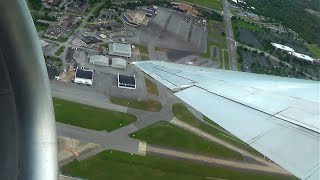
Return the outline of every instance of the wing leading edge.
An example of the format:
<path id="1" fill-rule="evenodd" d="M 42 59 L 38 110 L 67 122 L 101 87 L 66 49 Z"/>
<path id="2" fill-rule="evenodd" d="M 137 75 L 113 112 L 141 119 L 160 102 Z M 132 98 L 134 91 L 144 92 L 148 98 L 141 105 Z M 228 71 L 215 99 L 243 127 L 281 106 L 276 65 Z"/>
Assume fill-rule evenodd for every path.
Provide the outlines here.
<path id="1" fill-rule="evenodd" d="M 319 151 L 320 124 L 319 101 L 319 82 L 304 80 L 246 73 L 221 70 L 155 61 L 148 61 L 144 62 L 136 62 L 135 65 L 143 71 L 175 92 L 175 95 L 191 106 L 199 111 L 267 157 L 301 179 L 318 179 L 320 162 Z"/>

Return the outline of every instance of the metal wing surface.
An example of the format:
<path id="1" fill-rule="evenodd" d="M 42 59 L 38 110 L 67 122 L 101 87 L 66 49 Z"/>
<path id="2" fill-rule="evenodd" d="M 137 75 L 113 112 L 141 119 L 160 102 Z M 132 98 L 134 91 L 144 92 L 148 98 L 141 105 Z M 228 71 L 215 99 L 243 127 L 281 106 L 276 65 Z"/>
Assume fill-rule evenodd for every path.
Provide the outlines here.
<path id="1" fill-rule="evenodd" d="M 202 113 L 252 147 L 299 178 L 308 180 L 319 179 L 319 157 L 320 149 L 319 135 L 320 131 L 319 94 L 319 82 L 313 81 L 256 74 L 221 70 L 209 68 L 177 64 L 159 61 L 134 62 L 137 67 L 175 92 L 175 95 L 188 104 Z"/>

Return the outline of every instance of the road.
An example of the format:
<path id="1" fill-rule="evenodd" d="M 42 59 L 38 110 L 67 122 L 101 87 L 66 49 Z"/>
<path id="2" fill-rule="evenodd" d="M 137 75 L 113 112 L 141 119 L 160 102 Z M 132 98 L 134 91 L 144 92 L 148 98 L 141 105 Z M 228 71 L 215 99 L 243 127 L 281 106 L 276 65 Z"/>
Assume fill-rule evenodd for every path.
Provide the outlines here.
<path id="1" fill-rule="evenodd" d="M 236 45 L 234 41 L 233 40 L 234 38 L 232 26 L 231 19 L 230 5 L 229 4 L 227 1 L 228 0 L 224 0 L 223 3 L 224 10 L 223 14 L 226 24 L 226 33 L 227 37 L 228 51 L 230 66 L 230 70 L 237 71 L 236 53 Z"/>
<path id="2" fill-rule="evenodd" d="M 91 88 L 90 87 L 78 85 L 79 84 L 66 83 L 58 81 L 50 81 L 51 89 L 52 96 L 57 98 L 64 99 L 70 101 L 89 105 L 97 107 L 111 110 L 126 113 L 128 109 L 127 107 L 117 105 L 110 103 L 108 103 L 107 98 L 104 94 L 97 92 Z"/>
<path id="3" fill-rule="evenodd" d="M 271 166 L 260 165 L 249 163 L 230 160 L 220 159 L 214 157 L 210 157 L 196 154 L 188 153 L 165 148 L 155 147 L 151 145 L 147 145 L 147 152 L 149 153 L 167 156 L 180 159 L 205 163 L 222 166 L 225 166 L 234 168 L 247 170 L 252 171 L 256 171 L 268 173 L 273 173 L 277 174 L 290 175 L 290 173 L 286 171 L 279 167 L 278 168 Z"/>

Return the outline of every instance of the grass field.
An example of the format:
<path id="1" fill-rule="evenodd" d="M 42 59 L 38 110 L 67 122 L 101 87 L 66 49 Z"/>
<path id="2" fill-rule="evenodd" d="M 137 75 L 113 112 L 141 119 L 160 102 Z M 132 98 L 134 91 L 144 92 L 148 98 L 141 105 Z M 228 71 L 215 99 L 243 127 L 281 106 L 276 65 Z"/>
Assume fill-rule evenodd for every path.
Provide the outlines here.
<path id="1" fill-rule="evenodd" d="M 162 52 L 166 51 L 166 49 L 161 47 L 155 47 L 155 50 L 158 51 L 164 51 Z"/>
<path id="2" fill-rule="evenodd" d="M 62 37 L 60 36 L 57 40 L 57 41 L 62 42 L 62 43 L 67 41 L 68 39 L 68 37 Z"/>
<path id="3" fill-rule="evenodd" d="M 156 96 L 160 96 L 159 95 L 157 84 L 148 78 L 145 77 L 145 81 L 147 90 L 147 92 Z"/>
<path id="4" fill-rule="evenodd" d="M 130 114 L 103 109 L 86 105 L 76 103 L 67 101 L 61 99 L 53 98 L 53 100 L 55 115 L 57 121 L 63 123 L 81 127 L 100 131 L 105 130 L 109 132 L 113 130 L 117 129 L 133 122 L 136 121 L 136 117 Z"/>
<path id="5" fill-rule="evenodd" d="M 182 0 L 185 2 L 191 3 L 197 5 L 207 7 L 215 10 L 222 11 L 223 9 L 222 3 L 221 0 Z"/>
<path id="6" fill-rule="evenodd" d="M 55 56 L 60 56 L 60 54 L 64 51 L 65 47 L 66 46 L 62 46 L 55 52 Z"/>
<path id="7" fill-rule="evenodd" d="M 236 146 L 246 150 L 257 155 L 261 154 L 255 150 L 238 139 L 231 136 L 223 131 L 219 130 L 220 126 L 213 122 L 210 123 L 214 125 L 219 128 L 216 128 L 210 126 L 201 121 L 194 116 L 183 104 L 177 103 L 172 106 L 172 111 L 176 117 L 180 120 L 206 132 L 216 137 L 224 140 Z M 207 118 L 207 121 L 211 120 Z"/>
<path id="8" fill-rule="evenodd" d="M 132 100 L 115 97 L 110 97 L 110 101 L 115 104 L 116 104 L 133 108 L 149 111 L 157 112 L 161 111 L 162 107 L 161 103 L 158 101 L 153 100 L 143 101 Z"/>
<path id="9" fill-rule="evenodd" d="M 219 179 L 236 179 L 257 180 L 255 179 L 264 180 L 272 180 L 293 179 L 293 178 L 275 175 L 251 173 L 247 171 L 243 171 L 217 167 L 212 167 L 191 162 L 167 159 L 159 157 L 133 155 L 126 153 L 112 150 L 108 150 L 100 153 L 86 160 L 80 162 L 74 161 L 62 167 L 62 173 L 68 175 L 89 179 L 96 180 L 118 179 L 143 180 L 167 180 L 178 179 L 188 180 Z"/>
<path id="10" fill-rule="evenodd" d="M 209 20 L 208 23 L 208 27 L 207 25 L 208 31 L 207 50 L 207 52 L 202 54 L 201 56 L 204 58 L 210 58 L 210 46 L 214 46 L 218 48 L 220 55 L 220 59 L 222 69 L 222 57 L 221 52 L 222 54 L 222 49 L 227 49 L 227 44 L 226 37 L 222 35 L 222 32 L 225 32 L 225 26 L 223 22 L 213 21 L 215 20 Z M 219 26 L 219 28 L 216 27 Z"/>
<path id="11" fill-rule="evenodd" d="M 130 133 L 130 137 L 145 141 L 150 144 L 152 144 L 172 148 L 183 151 L 205 155 L 224 158 L 226 159 L 243 160 L 243 156 L 238 153 L 228 149 L 218 144 L 211 142 L 208 140 L 198 136 L 179 127 L 164 121 L 161 121 L 157 123 L 145 128 L 131 134 Z"/>
<path id="12" fill-rule="evenodd" d="M 207 52 L 202 54 L 201 57 L 209 59 L 210 57 L 210 47 L 213 46 L 217 46 L 217 44 L 213 42 L 208 40 L 207 43 Z"/>
<path id="13" fill-rule="evenodd" d="M 312 54 L 317 58 L 320 58 L 320 47 L 318 47 L 314 45 L 307 44 L 306 46 L 309 50 L 311 53 Z"/>
<path id="14" fill-rule="evenodd" d="M 225 65 L 224 63 L 225 67 L 224 69 L 229 70 L 230 70 L 230 65 L 229 61 L 228 52 L 227 51 L 223 51 L 224 55 L 224 59 Z"/>
<path id="15" fill-rule="evenodd" d="M 262 32 L 264 31 L 260 26 L 251 24 L 251 23 L 244 21 L 236 19 L 232 19 L 232 26 L 235 31 L 236 26 L 239 29 L 245 29 L 253 31 Z"/>
<path id="16" fill-rule="evenodd" d="M 136 44 L 135 46 L 139 49 L 140 54 L 141 58 L 141 60 L 150 60 L 148 48 L 145 46 Z"/>

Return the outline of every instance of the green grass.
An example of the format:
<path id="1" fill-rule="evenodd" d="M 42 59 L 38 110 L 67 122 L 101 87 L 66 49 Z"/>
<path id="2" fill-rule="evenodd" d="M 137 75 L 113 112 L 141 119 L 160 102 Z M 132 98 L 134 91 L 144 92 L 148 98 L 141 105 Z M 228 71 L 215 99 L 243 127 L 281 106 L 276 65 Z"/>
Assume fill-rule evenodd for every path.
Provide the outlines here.
<path id="1" fill-rule="evenodd" d="M 293 177 L 289 177 L 277 175 L 271 175 L 266 173 L 260 174 L 247 171 L 217 167 L 212 167 L 201 164 L 185 161 L 174 160 L 151 156 L 147 156 L 131 155 L 132 154 L 112 150 L 108 150 L 100 153 L 81 162 L 74 161 L 62 167 L 62 173 L 67 175 L 89 179 L 95 180 L 118 179 L 143 180 L 170 180 L 174 179 L 193 180 L 203 180 L 209 177 L 226 179 L 267 180 L 295 179 Z"/>
<path id="2" fill-rule="evenodd" d="M 210 46 L 214 46 L 217 47 L 220 54 L 222 53 L 222 49 L 227 49 L 227 44 L 226 37 L 221 34 L 221 32 L 225 32 L 225 24 L 224 26 L 223 22 L 213 21 L 215 20 L 209 20 L 208 23 L 208 27 L 207 25 L 208 31 L 207 50 L 207 52 L 202 54 L 201 57 L 209 59 L 210 57 Z M 215 23 L 220 24 L 221 29 L 215 28 L 214 25 Z M 220 62 L 221 60 L 222 61 L 222 55 L 220 55 Z M 221 67 L 222 66 L 222 62 L 221 63 Z M 213 38 L 214 40 L 214 41 L 212 40 Z"/>
<path id="3" fill-rule="evenodd" d="M 57 41 L 62 42 L 62 43 L 67 41 L 68 39 L 68 37 L 64 37 L 60 36 L 57 40 Z"/>
<path id="4" fill-rule="evenodd" d="M 100 131 L 105 130 L 109 132 L 111 131 L 127 125 L 135 121 L 136 121 L 136 117 L 130 114 L 108 110 L 91 106 L 76 103 L 55 98 L 53 98 L 53 102 L 54 106 L 56 120 L 59 122 L 76 126 L 89 129 L 96 130 Z"/>
<path id="5" fill-rule="evenodd" d="M 207 7 L 215 10 L 222 11 L 223 9 L 222 3 L 221 0 L 184 0 L 182 1 L 187 2 L 197 5 Z"/>
<path id="6" fill-rule="evenodd" d="M 208 40 L 207 43 L 207 49 L 206 53 L 201 54 L 201 57 L 209 59 L 210 57 L 210 47 L 213 46 L 217 46 L 217 44 L 213 42 Z"/>
<path id="7" fill-rule="evenodd" d="M 141 101 L 125 99 L 117 97 L 110 97 L 110 101 L 115 104 L 116 104 L 133 108 L 144 110 L 148 111 L 157 112 L 161 111 L 162 107 L 161 103 L 158 101 L 153 100 Z"/>
<path id="8" fill-rule="evenodd" d="M 49 24 L 42 23 L 36 22 L 34 22 L 36 29 L 38 32 L 41 31 L 46 31 L 48 29 L 49 25 Z"/>
<path id="9" fill-rule="evenodd" d="M 260 26 L 251 24 L 251 23 L 241 20 L 236 19 L 232 19 L 232 26 L 235 31 L 236 26 L 237 27 L 239 28 L 237 29 L 245 29 L 253 31 L 262 32 L 264 31 Z"/>
<path id="10" fill-rule="evenodd" d="M 150 78 L 145 77 L 145 81 L 147 90 L 147 92 L 156 96 L 159 96 L 158 88 L 156 83 L 149 79 Z"/>
<path id="11" fill-rule="evenodd" d="M 224 64 L 225 62 L 224 66 L 225 64 L 225 69 L 228 70 L 230 70 L 230 65 L 229 61 L 228 52 L 227 51 L 223 51 L 224 55 Z"/>
<path id="12" fill-rule="evenodd" d="M 311 53 L 312 54 L 317 58 L 320 58 L 320 47 L 318 47 L 314 45 L 307 44 L 306 46 L 309 50 Z"/>
<path id="13" fill-rule="evenodd" d="M 64 51 L 65 47 L 66 46 L 62 46 L 55 52 L 55 56 L 60 56 L 60 54 Z"/>
<path id="14" fill-rule="evenodd" d="M 139 49 L 140 54 L 141 58 L 141 60 L 150 60 L 148 48 L 145 46 L 136 44 L 135 46 Z"/>
<path id="15" fill-rule="evenodd" d="M 166 51 L 166 49 L 161 47 L 156 47 L 155 50 L 158 51 L 164 51 L 162 52 Z"/>
<path id="16" fill-rule="evenodd" d="M 161 121 L 157 123 L 145 128 L 131 134 L 130 133 L 130 137 L 145 141 L 150 144 L 152 144 L 176 149 L 176 150 L 199 154 L 216 157 L 224 158 L 226 159 L 243 160 L 243 156 L 238 153 L 228 149 L 216 143 L 214 143 L 206 139 L 196 135 L 183 129 L 179 127 L 164 121 Z"/>
<path id="17" fill-rule="evenodd" d="M 247 151 L 257 155 L 261 154 L 255 150 L 243 142 L 242 142 L 236 138 L 235 138 L 229 134 L 221 130 L 219 130 L 220 126 L 219 126 L 213 122 L 210 124 L 214 123 L 217 128 L 212 127 L 206 124 L 195 117 L 184 105 L 180 103 L 177 103 L 172 106 L 172 111 L 175 117 L 176 117 L 180 120 L 197 128 L 211 135 L 226 141 L 240 148 L 247 150 Z M 206 120 L 209 121 L 208 117 Z"/>

